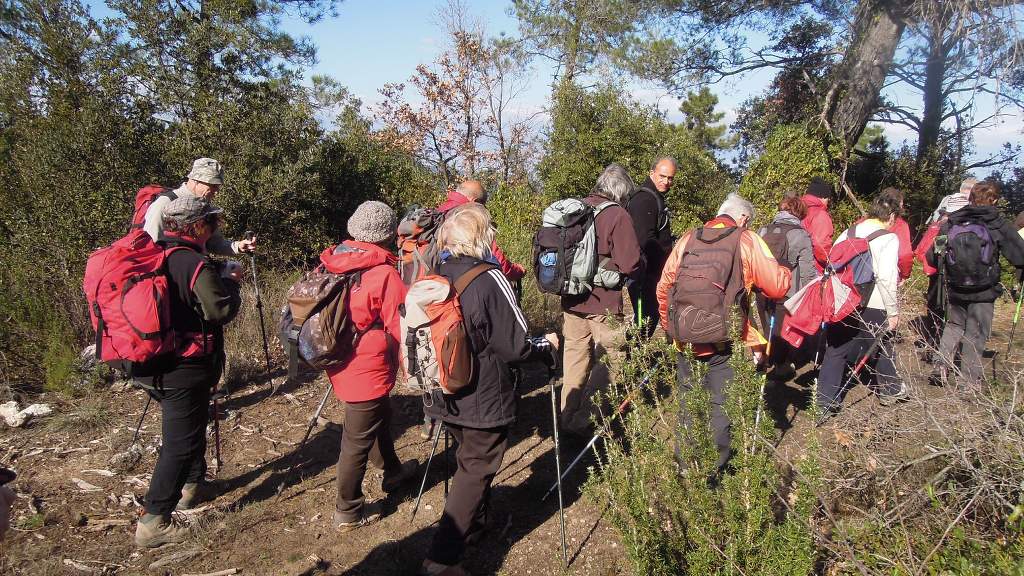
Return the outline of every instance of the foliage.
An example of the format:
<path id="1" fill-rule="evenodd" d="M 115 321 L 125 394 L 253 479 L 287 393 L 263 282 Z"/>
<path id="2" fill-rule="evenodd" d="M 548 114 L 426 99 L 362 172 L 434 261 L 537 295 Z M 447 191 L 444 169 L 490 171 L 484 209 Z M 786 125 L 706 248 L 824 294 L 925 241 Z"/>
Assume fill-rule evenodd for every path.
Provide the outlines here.
<path id="1" fill-rule="evenodd" d="M 727 136 L 728 127 L 720 123 L 725 116 L 725 112 L 717 112 L 715 109 L 719 101 L 718 97 L 712 93 L 708 87 L 703 86 L 696 92 L 687 92 L 686 98 L 680 105 L 679 109 L 683 116 L 683 125 L 697 143 L 707 150 L 716 151 L 731 149 L 737 144 L 738 139 L 736 135 Z"/>
<path id="2" fill-rule="evenodd" d="M 587 196 L 604 167 L 613 162 L 623 164 L 639 185 L 647 178 L 652 160 L 660 154 L 676 157 L 679 167 L 673 187 L 667 195 L 668 204 L 674 215 L 672 229 L 678 233 L 713 215 L 722 199 L 733 187 L 728 175 L 685 129 L 669 124 L 655 106 L 644 105 L 635 101 L 615 85 L 603 85 L 592 91 L 573 86 L 563 87 L 556 93 L 550 132 L 547 139 L 545 154 L 539 165 L 539 173 L 547 195 L 556 198 Z"/>
<path id="3" fill-rule="evenodd" d="M 619 381 L 633 383 L 613 389 L 606 405 L 616 406 L 625 394 L 634 401 L 621 426 L 615 425 L 611 414 L 605 414 L 601 422 L 606 438 L 603 460 L 587 485 L 587 492 L 599 502 L 607 505 L 637 573 L 657 575 L 682 574 L 812 574 L 818 554 L 811 534 L 811 521 L 816 509 L 817 471 L 814 447 L 809 448 L 793 483 L 783 482 L 766 439 L 772 435 L 771 419 L 764 415 L 760 391 L 765 377 L 757 374 L 742 345 L 735 345 L 731 365 L 736 373 L 727 390 L 726 410 L 732 423 L 733 471 L 725 473 L 716 488 L 709 479 L 716 476 L 717 454 L 710 428 L 710 395 L 699 385 L 662 400 L 656 391 L 666 389 L 674 378 L 676 351 L 658 339 L 632 346 L 631 357 L 621 371 Z M 692 419 L 682 438 L 678 460 L 684 466 L 681 473 L 672 450 L 672 437 L 679 433 L 675 406 L 680 394 Z M 695 381 L 703 376 L 704 366 L 696 361 Z M 649 386 L 637 385 L 641 375 L 650 376 Z M 781 502 L 776 492 L 781 489 L 785 494 Z M 622 430 L 620 437 L 611 430 Z"/>
<path id="4" fill-rule="evenodd" d="M 740 184 L 739 193 L 753 203 L 757 210 L 756 221 L 760 224 L 768 223 L 777 211 L 777 204 L 785 193 L 791 191 L 802 193 L 812 178 L 820 177 L 835 185 L 837 179 L 831 171 L 828 152 L 823 144 L 827 137 L 799 125 L 785 125 L 774 130 L 765 144 L 764 153 L 753 162 Z"/>

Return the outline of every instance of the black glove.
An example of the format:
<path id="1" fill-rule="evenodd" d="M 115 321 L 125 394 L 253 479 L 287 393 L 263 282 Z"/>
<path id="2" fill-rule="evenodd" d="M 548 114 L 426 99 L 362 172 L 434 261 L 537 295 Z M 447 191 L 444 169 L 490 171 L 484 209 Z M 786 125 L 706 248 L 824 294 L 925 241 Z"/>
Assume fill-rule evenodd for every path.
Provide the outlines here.
<path id="1" fill-rule="evenodd" d="M 545 365 L 549 370 L 553 370 L 557 365 L 557 351 L 546 338 L 542 337 L 529 338 L 532 350 L 530 358 L 539 361 Z"/>

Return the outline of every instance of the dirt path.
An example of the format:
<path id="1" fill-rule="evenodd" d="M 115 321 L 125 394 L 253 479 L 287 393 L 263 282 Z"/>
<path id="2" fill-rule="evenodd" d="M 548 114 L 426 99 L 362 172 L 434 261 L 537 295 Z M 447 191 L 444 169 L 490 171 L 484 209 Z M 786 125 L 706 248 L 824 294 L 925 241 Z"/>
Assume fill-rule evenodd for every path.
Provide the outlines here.
<path id="1" fill-rule="evenodd" d="M 108 475 L 110 456 L 124 449 L 144 403 L 142 392 L 112 393 L 109 398 L 88 400 L 67 431 L 56 431 L 54 422 L 0 436 L 0 461 L 12 462 L 21 475 L 16 482 L 19 493 L 32 495 L 34 509 L 23 499 L 17 506 L 15 523 L 19 527 L 4 544 L 0 574 L 87 574 L 65 562 L 125 574 L 198 574 L 239 567 L 246 574 L 414 574 L 423 558 L 444 503 L 443 461 L 435 456 L 421 507 L 414 521 L 409 520 L 420 479 L 385 500 L 387 516 L 378 524 L 340 535 L 330 525 L 336 491 L 334 482 L 343 413 L 332 399 L 324 415 L 333 424 L 317 428 L 300 454 L 293 454 L 326 383 L 319 378 L 268 397 L 265 382 L 234 393 L 228 402 L 221 430 L 225 463 L 217 478 L 224 493 L 199 518 L 193 541 L 138 553 L 131 542 L 138 500 L 145 494 L 159 436 L 159 409 L 152 408 L 141 433 L 146 457 L 131 472 Z M 475 574 L 558 574 L 561 570 L 557 497 L 539 501 L 555 479 L 548 390 L 541 374 L 530 374 L 520 406 L 520 420 L 512 427 L 508 450 L 494 487 L 488 532 L 479 546 L 470 550 L 464 565 Z M 567 481 L 566 513 L 571 575 L 629 574 L 617 536 L 599 509 L 578 494 L 585 472 L 582 468 Z M 393 429 L 400 458 L 426 460 L 431 444 L 420 437 L 421 402 L 414 394 L 397 393 Z M 371 469 L 364 487 L 369 497 L 382 497 L 379 474 Z M 151 563 L 178 553 L 184 558 L 160 569 L 146 569 Z"/>

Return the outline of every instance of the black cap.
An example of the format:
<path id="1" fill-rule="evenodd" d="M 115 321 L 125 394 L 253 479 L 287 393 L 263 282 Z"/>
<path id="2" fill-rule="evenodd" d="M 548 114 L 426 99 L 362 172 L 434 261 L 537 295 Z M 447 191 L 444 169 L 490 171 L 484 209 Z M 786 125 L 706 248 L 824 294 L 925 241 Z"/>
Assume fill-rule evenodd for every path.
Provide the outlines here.
<path id="1" fill-rule="evenodd" d="M 833 197 L 833 186 L 828 182 L 822 178 L 818 177 L 813 177 L 808 186 L 806 193 L 822 199 L 831 200 Z"/>

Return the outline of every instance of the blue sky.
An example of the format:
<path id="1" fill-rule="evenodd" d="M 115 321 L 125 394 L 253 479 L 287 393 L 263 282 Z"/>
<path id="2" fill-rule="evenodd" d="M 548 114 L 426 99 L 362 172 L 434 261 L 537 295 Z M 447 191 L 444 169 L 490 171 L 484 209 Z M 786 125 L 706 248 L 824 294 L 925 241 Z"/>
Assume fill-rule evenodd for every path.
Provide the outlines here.
<path id="1" fill-rule="evenodd" d="M 285 19 L 282 24 L 285 31 L 293 35 L 309 37 L 318 49 L 318 62 L 309 73 L 331 76 L 344 85 L 364 102 L 364 112 L 369 112 L 380 97 L 377 90 L 387 83 L 406 81 L 415 71 L 417 65 L 430 62 L 444 49 L 445 35 L 436 16 L 447 0 L 345 0 L 338 5 L 338 16 L 310 25 L 298 19 Z M 711 86 L 720 99 L 720 110 L 726 113 L 725 123 L 735 119 L 735 111 L 746 99 L 763 91 L 772 78 L 772 71 L 764 70 Z M 1005 141 L 1019 142 L 1024 123 L 1019 112 L 1013 111 L 988 128 L 976 131 L 977 159 L 995 153 Z M 489 35 L 518 34 L 517 20 L 508 14 L 510 3 L 506 0 L 475 0 L 467 3 L 470 14 L 483 22 Z M 527 115 L 546 108 L 553 71 L 549 63 L 538 61 L 533 64 L 532 77 L 518 107 Z M 631 95 L 642 101 L 656 104 L 673 120 L 679 120 L 678 100 L 656 85 L 631 83 Z M 895 146 L 906 140 L 915 142 L 917 137 L 904 127 L 886 126 L 886 133 Z M 920 105 L 919 96 L 891 88 L 886 95 L 913 109 Z M 988 113 L 995 106 L 991 98 L 985 98 L 979 108 L 979 114 Z M 99 0 L 92 3 L 95 15 L 104 15 L 109 13 Z M 982 176 L 989 174 L 987 169 L 976 174 Z"/>

